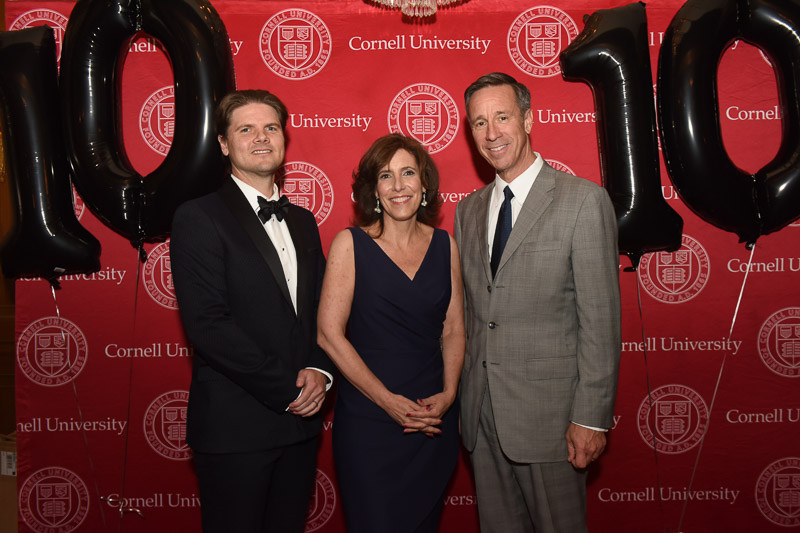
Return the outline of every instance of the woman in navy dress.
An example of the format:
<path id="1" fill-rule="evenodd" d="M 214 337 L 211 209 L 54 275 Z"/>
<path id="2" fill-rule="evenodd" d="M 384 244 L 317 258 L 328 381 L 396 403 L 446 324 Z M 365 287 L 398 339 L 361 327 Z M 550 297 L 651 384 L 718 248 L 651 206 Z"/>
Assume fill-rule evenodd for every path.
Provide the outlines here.
<path id="1" fill-rule="evenodd" d="M 345 380 L 340 380 L 334 413 L 333 436 L 334 459 L 349 533 L 420 533 L 437 531 L 446 488 L 457 462 L 460 447 L 456 396 L 465 348 L 462 282 L 457 248 L 454 239 L 445 231 L 431 227 L 440 206 L 437 171 L 426 149 L 415 140 L 393 133 L 378 139 L 363 156 L 353 179 L 357 226 L 338 233 L 330 248 L 318 316 L 318 342 L 336 364 Z"/>

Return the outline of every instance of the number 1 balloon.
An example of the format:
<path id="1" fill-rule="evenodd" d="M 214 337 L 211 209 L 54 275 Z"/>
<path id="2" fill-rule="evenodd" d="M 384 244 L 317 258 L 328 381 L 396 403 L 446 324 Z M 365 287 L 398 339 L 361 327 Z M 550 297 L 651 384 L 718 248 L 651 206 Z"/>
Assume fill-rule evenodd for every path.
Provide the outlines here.
<path id="1" fill-rule="evenodd" d="M 4 275 L 9 278 L 43 277 L 55 285 L 57 277 L 63 274 L 91 273 L 99 270 L 100 243 L 77 221 L 72 202 L 72 191 L 61 132 L 58 104 L 56 48 L 52 29 L 43 26 L 33 28 L 0 33 L 0 108 L 7 176 L 11 185 L 14 222 L 3 243 L 1 256 Z"/>

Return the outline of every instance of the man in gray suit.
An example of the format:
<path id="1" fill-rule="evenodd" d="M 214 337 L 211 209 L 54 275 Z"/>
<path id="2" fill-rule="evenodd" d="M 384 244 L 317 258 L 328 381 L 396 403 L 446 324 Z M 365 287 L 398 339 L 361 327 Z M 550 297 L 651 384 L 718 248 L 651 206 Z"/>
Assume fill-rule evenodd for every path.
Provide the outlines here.
<path id="1" fill-rule="evenodd" d="M 459 202 L 455 218 L 455 234 L 460 250 L 465 288 L 467 346 L 460 391 L 462 437 L 473 463 L 482 532 L 586 532 L 586 467 L 605 450 L 607 429 L 612 425 L 620 351 L 620 307 L 616 216 L 606 190 L 593 183 L 553 169 L 532 149 L 529 137 L 533 120 L 528 89 L 507 74 L 493 73 L 481 77 L 465 91 L 467 116 L 478 152 L 496 169 L 496 180 Z"/>

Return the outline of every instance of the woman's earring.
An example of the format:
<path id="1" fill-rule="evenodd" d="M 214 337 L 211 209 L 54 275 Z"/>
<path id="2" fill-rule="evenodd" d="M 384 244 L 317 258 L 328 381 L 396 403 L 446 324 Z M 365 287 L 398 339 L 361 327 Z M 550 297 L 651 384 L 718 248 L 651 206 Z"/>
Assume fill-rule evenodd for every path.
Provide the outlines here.
<path id="1" fill-rule="evenodd" d="M 375 212 L 379 214 L 382 212 L 380 205 L 380 201 L 379 198 L 376 197 L 376 206 L 374 209 Z"/>
<path id="2" fill-rule="evenodd" d="M 423 207 L 425 207 L 429 204 L 428 203 L 426 199 L 426 191 L 423 191 L 422 196 L 422 200 L 420 205 Z"/>

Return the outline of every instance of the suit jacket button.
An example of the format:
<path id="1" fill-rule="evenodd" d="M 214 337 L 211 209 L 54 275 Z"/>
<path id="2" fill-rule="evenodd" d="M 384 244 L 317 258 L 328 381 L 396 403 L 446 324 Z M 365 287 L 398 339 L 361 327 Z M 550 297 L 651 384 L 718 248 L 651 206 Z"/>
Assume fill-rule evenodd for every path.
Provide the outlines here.
<path id="1" fill-rule="evenodd" d="M 492 293 L 490 292 L 492 292 L 492 288 L 491 285 L 487 285 L 487 288 L 488 292 Z"/>
<path id="2" fill-rule="evenodd" d="M 482 364 L 483 368 L 486 368 L 487 366 L 485 359 L 483 362 L 482 360 Z"/>
<path id="3" fill-rule="evenodd" d="M 489 330 L 490 329 L 495 329 L 497 325 L 496 324 L 496 323 L 492 321 L 488 323 Z"/>

